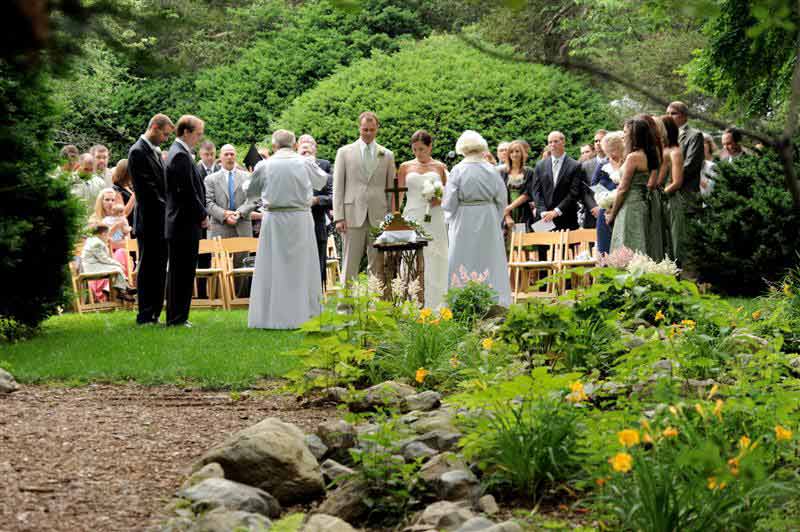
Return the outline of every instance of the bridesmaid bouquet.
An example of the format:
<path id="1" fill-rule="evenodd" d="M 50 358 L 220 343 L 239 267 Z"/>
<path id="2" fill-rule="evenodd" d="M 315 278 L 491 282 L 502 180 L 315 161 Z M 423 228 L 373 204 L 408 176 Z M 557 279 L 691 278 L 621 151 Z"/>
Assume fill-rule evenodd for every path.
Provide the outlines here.
<path id="1" fill-rule="evenodd" d="M 613 205 L 616 198 L 616 190 L 611 191 L 602 191 L 595 194 L 595 200 L 600 208 L 607 210 L 611 209 Z"/>
<path id="2" fill-rule="evenodd" d="M 423 184 L 421 193 L 423 198 L 426 200 L 427 204 L 424 219 L 425 222 L 431 222 L 431 202 L 435 199 L 441 200 L 443 196 L 443 187 L 441 181 L 437 180 L 432 177 L 428 177 Z"/>

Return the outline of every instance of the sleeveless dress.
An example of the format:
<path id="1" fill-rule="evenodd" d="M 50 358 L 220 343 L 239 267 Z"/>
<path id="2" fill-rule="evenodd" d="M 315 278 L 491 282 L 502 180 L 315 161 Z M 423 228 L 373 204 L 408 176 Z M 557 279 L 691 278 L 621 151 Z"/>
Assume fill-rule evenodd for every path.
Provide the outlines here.
<path id="1" fill-rule="evenodd" d="M 665 228 L 665 232 L 669 233 L 670 243 L 669 254 L 672 259 L 676 261 L 679 267 L 684 263 L 685 259 L 686 223 L 686 203 L 685 190 L 683 187 L 666 196 L 668 202 L 666 202 L 668 213 L 667 219 L 668 223 Z M 666 184 L 671 183 L 671 171 L 665 180 Z"/>
<path id="2" fill-rule="evenodd" d="M 444 221 L 444 215 L 441 206 L 430 206 L 431 222 L 424 222 L 426 210 L 428 203 L 422 196 L 422 190 L 425 182 L 431 180 L 441 182 L 441 178 L 438 172 L 432 171 L 423 173 L 409 172 L 406 176 L 406 185 L 408 189 L 406 196 L 406 205 L 402 216 L 409 220 L 413 220 L 422 226 L 432 239 L 423 250 L 425 264 L 424 269 L 424 296 L 425 306 L 429 308 L 435 308 L 444 303 L 444 298 L 448 288 L 448 237 Z"/>
<path id="3" fill-rule="evenodd" d="M 611 241 L 611 251 L 623 247 L 645 254 L 648 254 L 648 243 L 650 214 L 647 184 L 649 173 L 637 170 L 632 177 L 631 186 L 624 198 L 624 203 L 618 212 L 614 222 Z"/>
<path id="4" fill-rule="evenodd" d="M 654 189 L 648 189 L 648 213 L 649 219 L 647 227 L 648 231 L 647 236 L 647 255 L 655 261 L 659 262 L 663 260 L 667 249 L 664 238 L 665 237 L 664 228 L 664 196 L 662 188 L 658 187 Z"/>

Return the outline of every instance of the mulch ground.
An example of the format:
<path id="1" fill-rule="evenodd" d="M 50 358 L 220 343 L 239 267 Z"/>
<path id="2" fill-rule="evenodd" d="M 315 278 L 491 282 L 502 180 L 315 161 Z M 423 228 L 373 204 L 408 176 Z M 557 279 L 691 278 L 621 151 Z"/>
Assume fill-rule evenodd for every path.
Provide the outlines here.
<path id="1" fill-rule="evenodd" d="M 135 385 L 92 385 L 78 388 L 27 386 L 12 394 L 0 396 L 0 531 L 125 531 L 146 529 L 164 519 L 165 507 L 186 476 L 192 463 L 211 447 L 223 441 L 231 433 L 256 423 L 266 417 L 277 417 L 311 432 L 323 420 L 338 417 L 335 407 L 302 407 L 293 397 L 255 392 L 243 399 L 235 400 L 227 392 L 211 392 L 173 387 L 146 387 Z"/>

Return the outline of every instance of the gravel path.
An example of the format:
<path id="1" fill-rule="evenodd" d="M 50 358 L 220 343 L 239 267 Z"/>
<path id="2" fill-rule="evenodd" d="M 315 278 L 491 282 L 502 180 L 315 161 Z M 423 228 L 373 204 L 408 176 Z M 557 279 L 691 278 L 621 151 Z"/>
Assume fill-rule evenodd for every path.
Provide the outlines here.
<path id="1" fill-rule="evenodd" d="M 256 392 L 241 400 L 233 401 L 229 393 L 188 390 L 172 387 L 144 387 L 136 385 L 92 385 L 79 388 L 27 386 L 12 394 L 0 397 L 0 531 L 119 531 L 142 530 L 158 522 L 163 516 L 164 508 L 196 459 L 209 448 L 225 439 L 230 433 L 256 423 L 266 417 L 277 417 L 310 432 L 324 419 L 338 417 L 335 408 L 303 408 L 291 397 Z"/>

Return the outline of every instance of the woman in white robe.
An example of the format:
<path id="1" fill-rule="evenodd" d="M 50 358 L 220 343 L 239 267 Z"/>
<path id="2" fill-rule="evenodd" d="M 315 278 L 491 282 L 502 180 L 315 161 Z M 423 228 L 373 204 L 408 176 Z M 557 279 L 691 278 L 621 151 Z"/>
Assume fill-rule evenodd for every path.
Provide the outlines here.
<path id="1" fill-rule="evenodd" d="M 277 130 L 272 137 L 274 155 L 257 167 L 248 187 L 248 196 L 253 198 L 260 190 L 264 213 L 262 220 L 249 306 L 248 323 L 249 328 L 280 329 L 293 329 L 321 313 L 322 289 L 314 224 L 310 208 L 314 189 L 321 189 L 327 183 L 327 176 L 311 159 L 302 157 L 294 152 L 295 138 L 292 132 Z"/>
<path id="2" fill-rule="evenodd" d="M 462 266 L 468 274 L 474 272 L 480 275 L 488 273 L 486 281 L 497 293 L 497 303 L 507 307 L 511 301 L 511 296 L 506 252 L 502 231 L 503 212 L 507 204 L 507 192 L 503 181 L 497 169 L 483 159 L 483 153 L 488 151 L 487 143 L 477 132 L 467 130 L 463 133 L 457 142 L 456 151 L 465 158 L 451 170 L 445 189 L 442 206 L 449 224 L 449 244 L 448 263 L 449 281 L 452 288 L 454 273 L 459 280 Z"/>

